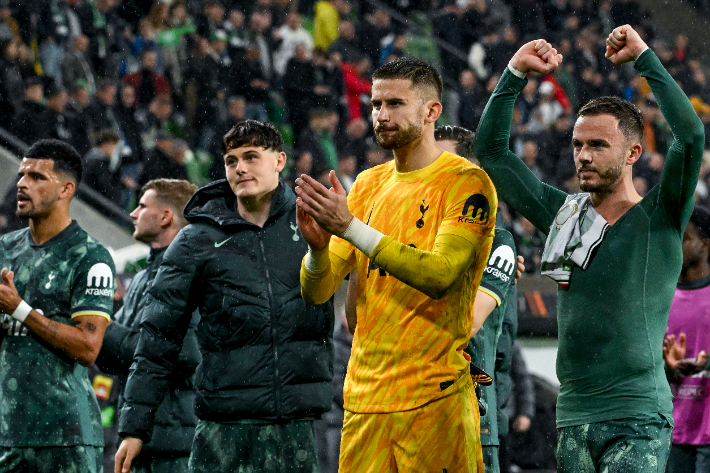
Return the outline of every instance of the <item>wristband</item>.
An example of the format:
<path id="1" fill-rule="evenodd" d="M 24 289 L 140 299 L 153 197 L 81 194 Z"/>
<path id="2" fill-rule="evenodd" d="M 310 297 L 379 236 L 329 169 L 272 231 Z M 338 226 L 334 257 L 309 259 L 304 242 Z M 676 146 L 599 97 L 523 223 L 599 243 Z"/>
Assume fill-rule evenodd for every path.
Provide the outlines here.
<path id="1" fill-rule="evenodd" d="M 306 271 L 312 274 L 319 273 L 327 269 L 330 262 L 329 252 L 329 248 L 327 246 L 325 249 L 318 251 L 314 251 L 309 248 L 309 250 L 305 258 L 304 264 Z"/>
<path id="2" fill-rule="evenodd" d="M 507 68 L 508 66 L 509 71 L 518 78 L 525 79 L 526 75 L 527 74 L 521 71 L 520 71 L 513 67 L 511 63 L 509 62 Z"/>
<path id="3" fill-rule="evenodd" d="M 29 314 L 33 309 L 23 299 L 11 315 L 11 317 L 20 322 L 23 323 Z"/>
<path id="4" fill-rule="evenodd" d="M 349 225 L 342 235 L 342 238 L 349 242 L 369 257 L 385 235 L 361 221 L 354 216 Z"/>

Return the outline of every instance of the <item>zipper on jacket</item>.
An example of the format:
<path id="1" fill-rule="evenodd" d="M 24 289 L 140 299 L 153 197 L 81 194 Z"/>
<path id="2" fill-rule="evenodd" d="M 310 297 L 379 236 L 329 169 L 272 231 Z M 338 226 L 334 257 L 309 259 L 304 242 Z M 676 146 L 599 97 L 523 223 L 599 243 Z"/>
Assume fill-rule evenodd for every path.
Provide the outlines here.
<path id="1" fill-rule="evenodd" d="M 274 387 L 276 414 L 277 418 L 281 418 L 281 386 L 279 370 L 279 354 L 276 333 L 276 311 L 274 298 L 270 276 L 263 238 L 263 229 L 257 232 L 263 261 L 264 265 L 269 297 L 271 325 L 270 331 L 273 345 L 274 361 Z"/>

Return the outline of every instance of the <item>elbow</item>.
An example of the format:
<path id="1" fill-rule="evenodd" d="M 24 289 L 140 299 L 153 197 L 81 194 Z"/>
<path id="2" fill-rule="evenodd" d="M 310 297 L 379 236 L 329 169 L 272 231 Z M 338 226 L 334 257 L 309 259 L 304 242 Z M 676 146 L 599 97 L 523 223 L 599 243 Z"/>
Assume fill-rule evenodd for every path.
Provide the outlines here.
<path id="1" fill-rule="evenodd" d="M 316 296 L 318 295 L 314 294 L 302 290 L 301 295 L 306 305 L 319 305 L 324 303 L 327 302 L 328 298 L 321 300 Z"/>
<path id="2" fill-rule="evenodd" d="M 98 357 L 98 352 L 94 353 L 93 352 L 91 353 L 86 353 L 79 356 L 76 360 L 79 364 L 85 367 L 89 367 L 93 365 Z"/>

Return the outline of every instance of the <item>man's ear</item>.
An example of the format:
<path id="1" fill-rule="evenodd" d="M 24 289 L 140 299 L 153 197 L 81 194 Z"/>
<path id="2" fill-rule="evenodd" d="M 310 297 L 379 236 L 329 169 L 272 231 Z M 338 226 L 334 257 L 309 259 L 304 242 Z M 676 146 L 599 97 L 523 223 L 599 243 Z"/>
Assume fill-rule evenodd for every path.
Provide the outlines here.
<path id="1" fill-rule="evenodd" d="M 161 226 L 166 227 L 170 225 L 174 220 L 174 213 L 173 209 L 169 207 L 165 207 L 165 208 L 162 213 L 161 218 L 161 223 L 160 221 Z"/>
<path id="2" fill-rule="evenodd" d="M 282 151 L 278 153 L 277 158 L 277 162 L 276 171 L 280 173 L 284 168 L 286 164 L 287 158 L 286 153 Z"/>
<path id="3" fill-rule="evenodd" d="M 60 190 L 59 197 L 62 199 L 71 199 L 74 195 L 76 191 L 77 185 L 73 180 L 69 179 L 65 179 Z"/>
<path id="4" fill-rule="evenodd" d="M 443 109 L 442 104 L 438 101 L 433 100 L 426 103 L 425 106 L 427 110 L 427 115 L 425 121 L 427 123 L 435 123 L 438 119 L 442 113 Z"/>
<path id="5" fill-rule="evenodd" d="M 631 165 L 638 161 L 643 153 L 642 148 L 640 143 L 637 142 L 632 145 L 630 149 L 630 153 L 626 161 L 626 164 Z"/>

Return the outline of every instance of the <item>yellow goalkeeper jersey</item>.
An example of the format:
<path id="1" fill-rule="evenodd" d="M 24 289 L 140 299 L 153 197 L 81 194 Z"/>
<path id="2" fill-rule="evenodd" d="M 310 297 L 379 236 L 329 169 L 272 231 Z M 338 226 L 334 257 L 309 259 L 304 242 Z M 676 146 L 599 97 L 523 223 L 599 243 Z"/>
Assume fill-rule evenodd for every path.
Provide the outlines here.
<path id="1" fill-rule="evenodd" d="M 463 351 L 470 337 L 473 321 L 473 303 L 490 250 L 493 238 L 497 199 L 493 185 L 484 171 L 459 156 L 444 151 L 430 166 L 408 173 L 398 173 L 392 161 L 359 174 L 348 198 L 349 209 L 356 217 L 386 235 L 369 258 L 344 239 L 333 238 L 330 245 L 331 261 L 342 264 L 335 271 L 344 274 L 354 268 L 358 268 L 357 303 L 357 325 L 344 390 L 344 407 L 351 412 L 393 412 L 411 409 L 456 391 L 460 379 L 469 372 L 469 361 Z M 473 244 L 473 254 L 447 255 L 453 258 L 470 258 L 470 262 L 444 297 L 434 299 L 400 281 L 375 264 L 378 258 L 407 258 L 403 265 L 419 272 L 423 285 L 436 268 L 428 268 L 422 253 L 413 252 L 404 245 L 426 252 L 432 252 L 435 243 L 454 237 L 462 238 Z"/>

